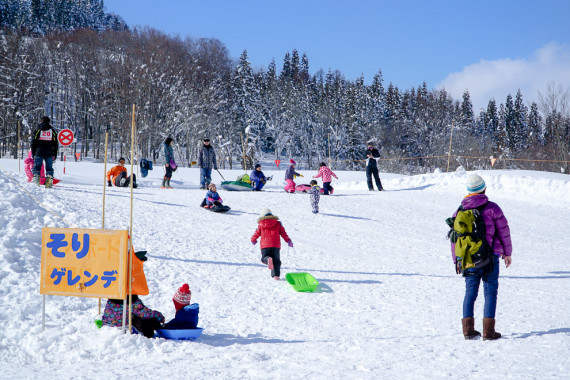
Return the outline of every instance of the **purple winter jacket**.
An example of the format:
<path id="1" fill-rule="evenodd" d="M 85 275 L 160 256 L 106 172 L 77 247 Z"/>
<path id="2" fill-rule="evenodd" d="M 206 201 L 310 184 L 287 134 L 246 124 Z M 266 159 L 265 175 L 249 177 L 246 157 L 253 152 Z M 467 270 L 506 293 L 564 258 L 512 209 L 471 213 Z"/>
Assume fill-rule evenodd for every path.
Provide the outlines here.
<path id="1" fill-rule="evenodd" d="M 490 202 L 485 194 L 475 194 L 464 198 L 461 203 L 465 210 L 476 208 L 486 204 L 482 211 L 482 215 L 486 229 L 486 240 L 493 249 L 493 253 L 498 256 L 511 256 L 512 250 L 512 246 L 508 222 L 501 209 L 496 203 Z M 451 243 L 451 249 L 453 261 L 456 262 L 455 249 L 455 243 Z M 453 215 L 455 218 L 457 210 Z"/>

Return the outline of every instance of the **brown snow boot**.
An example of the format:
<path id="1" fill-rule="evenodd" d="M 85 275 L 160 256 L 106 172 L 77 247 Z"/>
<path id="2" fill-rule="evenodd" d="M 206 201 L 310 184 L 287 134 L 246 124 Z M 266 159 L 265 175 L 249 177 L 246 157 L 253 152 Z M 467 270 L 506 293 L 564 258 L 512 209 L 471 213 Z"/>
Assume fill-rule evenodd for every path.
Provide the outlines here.
<path id="1" fill-rule="evenodd" d="M 466 340 L 471 340 L 481 336 L 481 333 L 475 330 L 474 325 L 474 318 L 472 317 L 466 317 L 468 318 L 463 318 L 462 321 L 463 333 Z"/>
<path id="2" fill-rule="evenodd" d="M 495 331 L 495 319 L 493 318 L 484 318 L 483 321 L 483 340 L 495 340 L 501 338 L 501 334 Z"/>

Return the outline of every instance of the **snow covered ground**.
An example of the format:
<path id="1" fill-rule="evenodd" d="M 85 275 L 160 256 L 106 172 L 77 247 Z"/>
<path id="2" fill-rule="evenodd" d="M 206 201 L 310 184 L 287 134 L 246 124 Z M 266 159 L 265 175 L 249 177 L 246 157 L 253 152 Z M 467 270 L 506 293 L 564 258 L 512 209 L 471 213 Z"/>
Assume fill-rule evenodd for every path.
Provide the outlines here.
<path id="1" fill-rule="evenodd" d="M 264 171 L 276 176 L 263 193 L 219 191 L 231 211 L 225 215 L 212 213 L 197 207 L 206 192 L 198 189 L 199 169 L 180 168 L 172 179 L 173 190 L 160 189 L 161 170 L 153 170 L 135 191 L 133 237 L 136 248 L 150 251 L 145 270 L 151 294 L 142 298 L 147 306 L 161 311 L 169 319 L 175 314 L 171 298 L 181 284 L 189 282 L 193 301 L 200 304 L 200 326 L 206 330 L 197 341 L 174 341 L 124 334 L 114 328 L 96 329 L 97 299 L 47 296 L 47 331 L 42 332 L 39 288 L 41 227 L 101 228 L 103 164 L 84 162 L 67 164 L 65 176 L 60 161 L 55 175 L 64 180 L 51 191 L 28 184 L 16 160 L 1 159 L 0 170 L 0 378 L 221 378 L 225 379 L 298 378 L 314 379 L 445 378 L 570 378 L 570 268 L 569 251 L 570 179 L 569 175 L 526 171 L 482 171 L 490 199 L 499 203 L 510 223 L 514 249 L 512 267 L 501 270 L 496 328 L 504 337 L 498 341 L 464 341 L 461 330 L 461 308 L 464 289 L 463 279 L 455 274 L 451 260 L 445 220 L 456 208 L 465 194 L 466 171 L 412 176 L 381 174 L 387 192 L 368 192 L 364 172 L 338 172 L 334 196 L 321 197 L 321 214 L 312 215 L 308 195 L 282 192 L 284 170 Z M 281 219 L 296 248 L 282 248 L 282 281 L 274 281 L 260 261 L 259 246 L 253 249 L 249 241 L 262 208 L 269 208 Z M 129 189 L 111 188 L 107 189 L 106 228 L 126 229 L 129 223 Z M 321 282 L 316 293 L 298 293 L 283 279 L 286 272 L 308 271 Z M 476 305 L 476 328 L 481 329 L 483 290 Z M 241 171 L 222 170 L 225 179 L 234 179 Z M 302 171 L 304 183 L 317 172 Z M 214 182 L 221 183 L 218 173 L 213 173 Z"/>

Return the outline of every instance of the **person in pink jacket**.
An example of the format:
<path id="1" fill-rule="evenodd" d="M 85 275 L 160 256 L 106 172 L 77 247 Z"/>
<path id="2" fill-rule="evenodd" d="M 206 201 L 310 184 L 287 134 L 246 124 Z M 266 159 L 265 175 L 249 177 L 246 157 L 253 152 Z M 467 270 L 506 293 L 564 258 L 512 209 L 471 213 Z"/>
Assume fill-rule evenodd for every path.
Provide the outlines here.
<path id="1" fill-rule="evenodd" d="M 483 281 L 485 300 L 483 314 L 483 340 L 494 340 L 500 338 L 501 334 L 495 331 L 495 318 L 498 289 L 499 265 L 499 258 L 503 258 L 506 268 L 510 267 L 511 261 L 512 246 L 508 222 L 501 209 L 496 203 L 490 201 L 485 194 L 486 188 L 485 180 L 476 173 L 468 177 L 467 190 L 469 194 L 463 198 L 461 205 L 464 210 L 476 209 L 480 211 L 485 227 L 486 240 L 492 249 L 492 259 L 490 263 L 483 267 L 476 269 L 467 269 L 462 272 L 465 278 L 465 294 L 463 304 L 463 315 L 462 324 L 465 339 L 473 339 L 478 337 L 482 334 L 474 329 L 474 306 L 478 293 L 480 282 Z M 455 250 L 455 243 L 451 243 L 451 249 L 452 257 L 458 274 L 459 272 Z M 456 210 L 454 217 L 458 214 Z"/>
<path id="2" fill-rule="evenodd" d="M 333 194 L 334 188 L 330 185 L 332 181 L 332 177 L 338 179 L 338 178 L 334 172 L 327 166 L 325 162 L 321 162 L 320 165 L 319 171 L 318 171 L 317 175 L 313 176 L 313 178 L 317 178 L 322 177 L 324 194 L 325 195 Z"/>

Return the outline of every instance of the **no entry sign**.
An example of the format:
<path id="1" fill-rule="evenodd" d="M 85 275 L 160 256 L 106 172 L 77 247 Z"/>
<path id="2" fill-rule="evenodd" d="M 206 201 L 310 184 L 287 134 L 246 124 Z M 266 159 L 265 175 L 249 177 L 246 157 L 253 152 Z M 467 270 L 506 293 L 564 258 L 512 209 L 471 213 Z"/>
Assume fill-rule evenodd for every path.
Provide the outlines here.
<path id="1" fill-rule="evenodd" d="M 61 145 L 66 146 L 70 145 L 73 141 L 74 139 L 74 135 L 72 131 L 68 129 L 62 129 L 58 134 L 58 140 Z"/>

